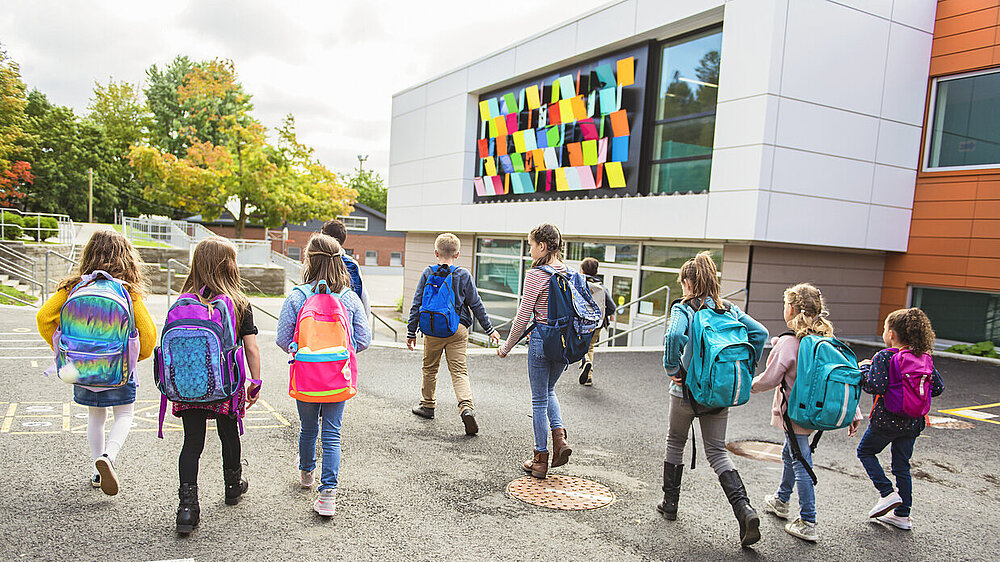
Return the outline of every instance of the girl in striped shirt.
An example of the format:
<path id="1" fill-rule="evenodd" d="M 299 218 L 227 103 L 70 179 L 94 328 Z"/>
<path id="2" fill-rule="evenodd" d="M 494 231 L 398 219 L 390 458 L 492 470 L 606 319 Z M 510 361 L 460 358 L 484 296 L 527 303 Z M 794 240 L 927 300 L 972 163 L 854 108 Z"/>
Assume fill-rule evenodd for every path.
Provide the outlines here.
<path id="1" fill-rule="evenodd" d="M 532 396 L 532 417 L 534 437 L 534 452 L 532 458 L 524 462 L 523 467 L 526 472 L 537 478 L 545 478 L 549 467 L 549 451 L 547 445 L 547 430 L 551 429 L 553 445 L 551 464 L 553 468 L 566 464 L 572 451 L 566 439 L 566 433 L 554 387 L 567 365 L 550 360 L 543 354 L 541 337 L 531 338 L 529 333 L 528 372 Z M 563 243 L 560 232 L 554 225 L 545 223 L 538 226 L 529 233 L 530 252 L 533 262 L 525 277 L 521 300 L 507 340 L 498 350 L 499 357 L 505 357 L 522 336 L 532 317 L 536 323 L 545 323 L 547 319 L 550 274 L 538 268 L 546 264 L 558 272 L 566 272 L 566 267 L 562 260 Z"/>

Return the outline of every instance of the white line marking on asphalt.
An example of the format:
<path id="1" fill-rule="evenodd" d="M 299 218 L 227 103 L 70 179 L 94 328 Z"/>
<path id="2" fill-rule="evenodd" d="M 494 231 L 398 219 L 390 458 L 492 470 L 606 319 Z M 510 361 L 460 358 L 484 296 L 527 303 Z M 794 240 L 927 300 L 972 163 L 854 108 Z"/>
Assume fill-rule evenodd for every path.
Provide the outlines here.
<path id="1" fill-rule="evenodd" d="M 32 368 L 37 368 L 38 366 L 38 362 L 34 360 L 33 359 L 30 363 Z"/>
<path id="2" fill-rule="evenodd" d="M 14 339 L 10 340 L 4 339 L 0 339 L 0 343 L 33 343 L 44 342 L 44 340 L 40 338 L 36 338 L 32 339 Z"/>
<path id="3" fill-rule="evenodd" d="M 46 355 L 42 356 L 6 356 L 0 357 L 0 360 L 14 360 L 47 359 L 52 359 L 52 355 Z"/>
<path id="4" fill-rule="evenodd" d="M 986 420 L 999 417 L 997 415 L 977 410 L 969 409 L 964 410 L 954 410 L 953 413 L 960 415 L 967 416 L 972 418 Z"/>

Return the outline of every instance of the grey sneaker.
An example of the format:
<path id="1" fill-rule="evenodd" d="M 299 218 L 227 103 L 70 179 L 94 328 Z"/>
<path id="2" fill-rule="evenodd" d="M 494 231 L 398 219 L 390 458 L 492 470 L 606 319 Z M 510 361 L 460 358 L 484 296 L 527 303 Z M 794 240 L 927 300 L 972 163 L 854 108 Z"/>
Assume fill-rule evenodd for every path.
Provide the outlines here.
<path id="1" fill-rule="evenodd" d="M 775 494 L 766 497 L 763 501 L 764 505 L 764 512 L 771 513 L 782 519 L 788 519 L 789 515 L 789 503 L 782 501 Z"/>
<path id="2" fill-rule="evenodd" d="M 804 521 L 798 516 L 794 521 L 787 523 L 784 527 L 787 533 L 804 540 L 812 542 L 816 542 L 818 538 L 818 534 L 816 528 L 816 524 Z"/>
<path id="3" fill-rule="evenodd" d="M 336 510 L 336 490 L 334 487 L 329 489 L 321 490 L 318 494 L 317 498 L 314 503 L 313 508 L 320 515 L 329 517 L 334 515 Z"/>
<path id="4" fill-rule="evenodd" d="M 314 483 L 314 478 L 313 471 L 300 470 L 300 484 L 303 489 L 309 489 Z"/>
<path id="5" fill-rule="evenodd" d="M 119 484 L 113 464 L 108 455 L 104 454 L 95 461 L 95 467 L 100 477 L 100 486 L 103 492 L 108 495 L 116 495 L 119 490 Z"/>

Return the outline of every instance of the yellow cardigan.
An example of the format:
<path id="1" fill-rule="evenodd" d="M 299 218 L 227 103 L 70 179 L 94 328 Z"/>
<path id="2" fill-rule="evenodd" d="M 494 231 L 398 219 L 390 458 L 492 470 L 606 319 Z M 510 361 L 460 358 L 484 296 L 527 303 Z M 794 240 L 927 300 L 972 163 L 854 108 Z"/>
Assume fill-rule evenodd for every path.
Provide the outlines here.
<path id="1" fill-rule="evenodd" d="M 151 356 L 156 345 L 157 333 L 155 324 L 146 306 L 140 297 L 130 290 L 130 294 L 132 298 L 135 324 L 139 333 L 140 343 L 139 360 L 143 360 Z M 60 289 L 43 304 L 36 315 L 37 328 L 40 336 L 52 347 L 52 337 L 59 324 L 60 312 L 68 297 L 68 290 Z"/>

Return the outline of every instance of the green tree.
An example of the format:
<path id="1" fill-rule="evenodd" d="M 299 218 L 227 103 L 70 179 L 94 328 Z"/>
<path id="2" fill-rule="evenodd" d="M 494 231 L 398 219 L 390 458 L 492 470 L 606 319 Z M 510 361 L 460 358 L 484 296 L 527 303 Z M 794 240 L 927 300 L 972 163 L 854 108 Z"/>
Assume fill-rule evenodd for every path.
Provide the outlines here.
<path id="1" fill-rule="evenodd" d="M 357 192 L 357 202 L 379 211 L 385 214 L 387 207 L 387 189 L 384 185 L 384 180 L 378 173 L 370 170 L 365 170 L 358 168 L 350 175 L 346 179 L 345 183 Z"/>
<path id="2" fill-rule="evenodd" d="M 11 204 L 23 198 L 26 186 L 31 183 L 33 177 L 30 166 L 23 155 L 30 140 L 30 135 L 24 130 L 27 122 L 24 110 L 27 104 L 26 87 L 20 77 L 18 64 L 7 56 L 5 51 L 0 50 L 0 203 Z"/>
<path id="3" fill-rule="evenodd" d="M 27 195 L 26 208 L 36 211 L 68 214 L 76 220 L 83 221 L 88 218 L 88 169 L 94 169 L 93 206 L 95 220 L 111 221 L 117 202 L 117 189 L 109 180 L 108 163 L 114 160 L 115 152 L 104 131 L 98 124 L 90 120 L 79 120 L 70 108 L 53 105 L 43 93 L 33 89 L 28 96 L 25 112 L 27 116 L 26 130 L 32 137 L 28 154 L 35 177 Z"/>
<path id="4" fill-rule="evenodd" d="M 102 129 L 112 151 L 111 159 L 103 166 L 107 181 L 115 186 L 117 195 L 116 207 L 131 215 L 147 213 L 163 214 L 164 210 L 161 206 L 152 205 L 143 199 L 142 187 L 128 160 L 128 154 L 131 146 L 140 142 L 148 135 L 153 123 L 152 116 L 148 109 L 139 86 L 125 82 L 117 82 L 111 80 L 106 84 L 95 83 L 90 103 L 88 119 Z"/>
<path id="5" fill-rule="evenodd" d="M 338 184 L 335 175 L 313 158 L 311 149 L 298 142 L 292 116 L 287 117 L 278 132 L 279 143 L 274 147 L 267 142 L 267 130 L 249 114 L 251 107 L 247 100 L 233 94 L 243 92 L 229 61 L 191 64 L 192 70 L 180 80 L 176 100 L 180 107 L 187 108 L 185 115 L 188 125 L 167 135 L 170 139 L 186 136 L 188 144 L 182 157 L 156 144 L 157 140 L 132 147 L 128 158 L 146 187 L 145 194 L 156 201 L 199 212 L 208 220 L 215 219 L 231 202 L 236 207 L 235 235 L 242 238 L 247 221 L 254 220 L 268 226 L 278 226 L 284 220 L 301 222 L 311 217 L 348 211 L 357 193 Z"/>

